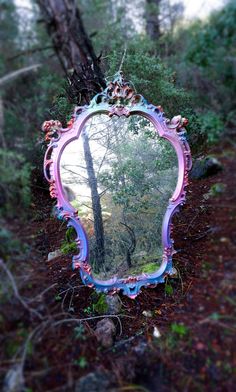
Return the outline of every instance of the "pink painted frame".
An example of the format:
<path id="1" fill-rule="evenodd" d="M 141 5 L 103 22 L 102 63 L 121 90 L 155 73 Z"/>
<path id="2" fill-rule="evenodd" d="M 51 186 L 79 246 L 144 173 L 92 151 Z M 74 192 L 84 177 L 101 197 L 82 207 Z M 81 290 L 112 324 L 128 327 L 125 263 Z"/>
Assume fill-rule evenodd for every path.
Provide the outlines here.
<path id="1" fill-rule="evenodd" d="M 188 121 L 180 116 L 174 117 L 171 121 L 165 118 L 162 108 L 149 104 L 141 97 L 138 103 L 126 105 L 115 105 L 105 101 L 97 102 L 97 96 L 91 102 L 90 106 L 76 107 L 68 128 L 62 128 L 60 122 L 51 120 L 44 123 L 43 129 L 46 133 L 46 140 L 51 140 L 45 154 L 44 165 L 44 174 L 50 185 L 50 196 L 57 199 L 56 205 L 58 218 L 66 220 L 68 226 L 73 226 L 77 233 L 76 241 L 79 253 L 73 257 L 73 269 L 80 271 L 80 275 L 83 283 L 99 291 L 107 293 L 114 293 L 120 290 L 131 298 L 135 298 L 140 291 L 141 287 L 154 286 L 158 283 L 164 282 L 166 276 L 174 274 L 174 270 L 172 264 L 172 256 L 174 252 L 173 241 L 171 237 L 172 227 L 172 217 L 179 210 L 179 206 L 184 204 L 186 196 L 186 187 L 188 183 L 188 173 L 192 165 L 190 148 L 186 138 L 186 132 L 184 126 Z M 60 176 L 60 161 L 64 148 L 71 142 L 80 137 L 80 133 L 88 119 L 95 114 L 106 114 L 109 116 L 126 116 L 139 115 L 144 117 L 150 121 L 154 126 L 159 136 L 169 141 L 174 148 L 178 158 L 178 166 L 179 170 L 176 188 L 170 200 L 163 220 L 162 231 L 163 256 L 161 266 L 155 273 L 149 274 L 143 274 L 122 279 L 116 277 L 104 281 L 96 279 L 93 275 L 91 267 L 89 264 L 89 246 L 86 233 L 75 209 L 66 198 L 63 188 Z M 103 93 L 98 95 L 103 97 Z"/>

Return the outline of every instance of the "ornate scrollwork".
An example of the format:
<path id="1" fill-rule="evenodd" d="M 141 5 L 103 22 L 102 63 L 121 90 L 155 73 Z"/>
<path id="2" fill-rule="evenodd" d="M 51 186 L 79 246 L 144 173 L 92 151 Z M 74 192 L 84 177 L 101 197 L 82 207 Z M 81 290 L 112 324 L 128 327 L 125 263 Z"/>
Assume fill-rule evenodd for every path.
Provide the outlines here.
<path id="1" fill-rule="evenodd" d="M 180 116 L 182 115 L 176 115 L 178 116 L 174 116 L 171 120 L 167 119 L 166 120 L 166 124 L 168 129 L 171 130 L 175 130 L 178 132 L 186 131 L 185 128 L 188 124 L 189 122 L 187 118 Z"/>
<path id="2" fill-rule="evenodd" d="M 57 198 L 58 194 L 57 195 L 57 190 L 55 182 L 55 180 L 52 180 L 50 183 L 49 190 L 51 198 Z"/>
<path id="3" fill-rule="evenodd" d="M 43 133 L 44 131 L 45 133 L 45 141 L 50 141 L 53 139 L 57 139 L 60 132 L 62 128 L 62 125 L 60 121 L 56 120 L 48 120 L 50 121 L 45 121 L 42 126 Z"/>
<path id="4" fill-rule="evenodd" d="M 108 82 L 106 89 L 102 93 L 98 93 L 92 100 L 90 106 L 97 105 L 101 103 L 106 103 L 120 107 L 128 106 L 132 106 L 138 104 L 147 104 L 147 102 L 142 95 L 136 93 L 136 90 L 131 82 L 125 80 L 122 72 L 120 72 L 115 75 L 114 81 Z"/>

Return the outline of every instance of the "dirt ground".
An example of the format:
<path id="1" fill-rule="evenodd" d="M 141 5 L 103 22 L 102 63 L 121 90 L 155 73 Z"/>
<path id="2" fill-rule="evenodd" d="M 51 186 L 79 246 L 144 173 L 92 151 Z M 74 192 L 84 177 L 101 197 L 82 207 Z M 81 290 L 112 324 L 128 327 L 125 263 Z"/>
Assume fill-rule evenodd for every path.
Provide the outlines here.
<path id="1" fill-rule="evenodd" d="M 236 192 L 235 147 L 230 144 L 226 144 L 211 152 L 219 158 L 224 170 L 206 179 L 190 181 L 186 204 L 174 222 L 175 253 L 173 260 L 179 277 L 171 279 L 153 289 L 144 289 L 136 299 L 132 300 L 120 294 L 122 309 L 118 316 L 112 317 L 116 327 L 116 340 L 111 348 L 103 349 L 98 343 L 94 333 L 95 325 L 103 316 L 98 314 L 93 305 L 96 299 L 93 290 L 82 285 L 78 273 L 71 270 L 71 256 L 59 257 L 48 262 L 47 257 L 49 252 L 59 248 L 65 235 L 65 226 L 52 216 L 52 203 L 48 198 L 47 185 L 40 183 L 36 175 L 33 183 L 34 199 L 28 217 L 24 222 L 16 218 L 10 225 L 19 239 L 27 245 L 26 257 L 19 253 L 6 261 L 14 277 L 18 290 L 13 292 L 10 281 L 8 291 L 0 301 L 0 374 L 2 381 L 10 368 L 21 365 L 27 391 L 74 391 L 79 379 L 89 373 L 103 373 L 109 382 L 103 391 L 142 391 L 146 392 L 173 391 L 196 391 L 233 392 L 235 388 L 235 367 L 234 340 L 236 325 L 235 302 L 236 256 Z M 218 192 L 209 192 L 216 184 L 223 184 Z M 153 336 L 154 326 L 159 330 L 160 337 Z M 151 312 L 148 318 L 144 311 Z M 93 389 L 100 392 L 104 389 Z M 2 270 L 1 277 L 6 273 Z"/>

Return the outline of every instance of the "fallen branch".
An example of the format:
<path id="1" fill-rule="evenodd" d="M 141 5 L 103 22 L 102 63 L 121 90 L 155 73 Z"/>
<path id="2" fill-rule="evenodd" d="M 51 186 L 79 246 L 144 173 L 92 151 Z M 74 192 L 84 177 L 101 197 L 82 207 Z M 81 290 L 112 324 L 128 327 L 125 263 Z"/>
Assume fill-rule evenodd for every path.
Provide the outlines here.
<path id="1" fill-rule="evenodd" d="M 33 298 L 27 301 L 29 303 L 31 303 L 38 300 L 39 299 L 41 300 L 44 294 L 46 293 L 53 288 L 59 284 L 55 283 L 45 289 L 41 292 L 38 294 Z"/>
<path id="2" fill-rule="evenodd" d="M 120 337 L 122 334 L 122 325 L 120 319 L 120 317 L 123 317 L 134 318 L 134 317 L 126 315 L 103 315 L 99 316 L 95 316 L 86 318 L 79 319 L 73 318 L 69 318 L 60 320 L 53 323 L 53 326 L 57 326 L 62 324 L 71 322 L 75 322 L 79 324 L 82 322 L 88 321 L 96 319 L 107 318 L 115 318 L 118 320 L 120 328 Z"/>
<path id="3" fill-rule="evenodd" d="M 15 296 L 22 305 L 28 312 L 32 313 L 42 320 L 43 318 L 43 316 L 33 308 L 29 307 L 25 300 L 23 299 L 19 292 L 14 278 L 12 274 L 4 262 L 0 258 L 0 267 L 3 269 L 7 276 L 10 282 Z"/>
<path id="4" fill-rule="evenodd" d="M 235 332 L 236 328 L 236 327 L 230 326 L 224 323 L 217 320 L 212 319 L 209 317 L 206 318 L 198 322 L 200 325 L 208 323 L 214 325 L 224 328 L 229 329 Z"/>

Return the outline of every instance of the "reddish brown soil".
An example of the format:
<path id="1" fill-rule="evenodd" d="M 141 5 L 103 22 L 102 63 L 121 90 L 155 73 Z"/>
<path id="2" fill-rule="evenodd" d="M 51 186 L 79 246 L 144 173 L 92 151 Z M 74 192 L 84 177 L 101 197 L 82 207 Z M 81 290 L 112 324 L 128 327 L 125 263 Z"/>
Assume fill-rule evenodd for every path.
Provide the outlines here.
<path id="1" fill-rule="evenodd" d="M 225 169 L 218 174 L 207 179 L 191 181 L 188 190 L 187 203 L 179 216 L 175 220 L 174 236 L 176 253 L 174 257 L 174 263 L 179 273 L 179 278 L 168 280 L 174 290 L 172 295 L 165 294 L 165 284 L 158 285 L 155 289 L 143 289 L 142 293 L 134 300 L 120 295 L 123 306 L 119 318 L 113 319 L 117 327 L 117 335 L 114 347 L 106 350 L 99 347 L 93 331 L 98 320 L 93 317 L 98 315 L 93 312 L 94 291 L 81 285 L 78 273 L 71 271 L 71 257 L 62 257 L 46 262 L 48 252 L 59 248 L 65 233 L 65 227 L 53 217 L 49 217 L 52 208 L 48 201 L 47 192 L 36 185 L 34 189 L 35 199 L 28 222 L 23 225 L 19 220 L 15 220 L 16 234 L 30 246 L 26 260 L 19 256 L 18 264 L 11 268 L 16 277 L 23 272 L 27 282 L 21 285 L 20 294 L 26 298 L 33 298 L 49 286 L 54 285 L 38 299 L 29 304 L 43 316 L 42 320 L 22 307 L 17 300 L 12 297 L 0 304 L 0 310 L 3 316 L 0 325 L 1 330 L 0 343 L 4 348 L 1 352 L 1 377 L 21 357 L 20 350 L 14 359 L 9 348 L 13 342 L 20 347 L 29 333 L 38 327 L 39 331 L 32 339 L 25 362 L 25 379 L 29 391 L 74 391 L 75 382 L 83 375 L 98 369 L 109 372 L 112 381 L 117 391 L 198 391 L 231 392 L 235 389 L 234 378 L 235 357 L 233 347 L 236 324 L 235 304 L 236 250 L 236 189 L 235 152 L 232 147 L 226 145 L 224 150 L 214 150 Z M 55 322 L 67 318 L 81 319 L 91 318 L 84 323 L 85 332 L 76 337 L 76 320 L 55 326 Z M 223 193 L 206 200 L 204 196 L 214 183 L 224 183 L 226 187 Z M 183 332 L 173 332 L 173 323 L 184 325 Z M 161 334 L 159 339 L 153 337 L 153 327 L 157 326 Z M 153 317 L 145 317 L 142 313 L 145 309 L 153 312 Z M 81 366 L 81 357 L 86 364 Z"/>

